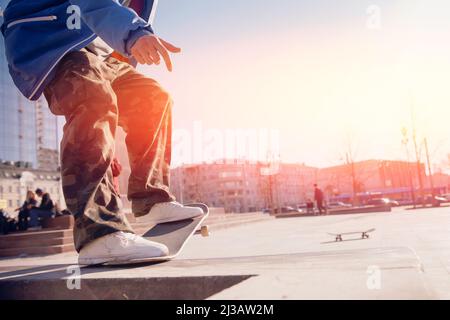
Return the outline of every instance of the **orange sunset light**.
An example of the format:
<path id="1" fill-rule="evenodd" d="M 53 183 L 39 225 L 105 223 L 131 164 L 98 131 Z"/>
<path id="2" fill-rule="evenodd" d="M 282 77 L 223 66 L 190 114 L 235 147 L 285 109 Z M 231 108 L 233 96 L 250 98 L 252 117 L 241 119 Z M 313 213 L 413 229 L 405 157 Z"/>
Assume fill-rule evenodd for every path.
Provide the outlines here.
<path id="1" fill-rule="evenodd" d="M 447 123 L 450 113 L 450 91 L 446 88 L 450 78 L 450 46 L 443 40 L 450 29 L 442 14 L 418 1 L 408 3 L 400 1 L 382 11 L 380 28 L 372 29 L 367 26 L 366 7 L 348 7 L 349 12 L 355 15 L 354 19 L 331 20 L 327 22 L 302 25 L 302 21 L 260 32 L 244 30 L 232 37 L 215 41 L 211 32 L 210 41 L 193 44 L 185 42 L 182 55 L 175 58 L 175 74 L 167 75 L 154 68 L 144 68 L 145 73 L 158 77 L 173 93 L 175 104 L 175 129 L 192 130 L 193 121 L 201 121 L 204 127 L 222 130 L 229 128 L 273 128 L 280 131 L 280 155 L 284 161 L 301 162 L 322 166 L 340 163 L 349 135 L 355 147 L 356 159 L 376 158 L 405 159 L 401 130 L 405 126 L 411 128 L 413 113 L 418 138 L 428 137 L 434 162 L 439 163 L 445 160 L 450 149 L 450 129 Z M 174 158 L 175 163 L 185 161 Z"/>

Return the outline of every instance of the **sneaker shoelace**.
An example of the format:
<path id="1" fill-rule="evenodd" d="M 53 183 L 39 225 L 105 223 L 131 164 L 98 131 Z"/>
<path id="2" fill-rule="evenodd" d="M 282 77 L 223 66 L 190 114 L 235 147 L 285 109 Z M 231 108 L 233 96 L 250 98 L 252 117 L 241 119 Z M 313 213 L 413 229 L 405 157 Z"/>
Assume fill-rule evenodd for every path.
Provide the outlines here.
<path id="1" fill-rule="evenodd" d="M 180 203 L 176 202 L 172 202 L 174 201 L 170 202 L 163 202 L 159 204 L 160 206 L 173 207 L 171 208 L 176 207 L 183 207 Z"/>
<path id="2" fill-rule="evenodd" d="M 125 248 L 126 247 L 127 247 L 130 241 L 135 241 L 137 236 L 136 234 L 128 233 L 121 233 L 116 236 L 119 238 L 121 246 Z"/>
<path id="3" fill-rule="evenodd" d="M 181 205 L 177 202 L 173 202 L 174 201 L 170 202 L 164 202 L 161 204 L 168 206 L 179 206 Z"/>

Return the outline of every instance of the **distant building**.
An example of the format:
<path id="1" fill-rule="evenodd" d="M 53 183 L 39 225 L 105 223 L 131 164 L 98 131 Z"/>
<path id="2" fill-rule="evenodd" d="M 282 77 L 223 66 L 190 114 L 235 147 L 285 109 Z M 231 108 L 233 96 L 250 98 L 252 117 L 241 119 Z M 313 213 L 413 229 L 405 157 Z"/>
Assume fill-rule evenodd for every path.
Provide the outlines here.
<path id="1" fill-rule="evenodd" d="M 3 37 L 0 35 L 0 207 L 11 213 L 24 201 L 27 189 L 34 190 L 38 187 L 50 193 L 54 200 L 63 206 L 63 200 L 60 181 L 58 143 L 59 145 L 57 118 L 50 112 L 44 97 L 34 102 L 27 100 L 16 88 L 9 74 L 5 54 Z M 0 0 L 0 7 L 1 13 L 7 7 L 9 0 Z M 0 14 L 0 26 L 3 22 L 3 14 Z"/>
<path id="2" fill-rule="evenodd" d="M 58 150 L 58 131 L 57 118 L 50 112 L 46 102 L 42 96 L 37 102 L 32 102 L 26 99 L 16 88 L 9 74 L 5 54 L 3 37 L 0 35 L 0 159 L 6 161 L 19 161 L 31 163 L 33 168 L 48 170 L 57 170 L 59 161 Z M 9 0 L 0 0 L 0 10 L 4 10 Z M 0 26 L 3 22 L 3 16 L 0 14 Z"/>
<path id="3" fill-rule="evenodd" d="M 435 190 L 435 193 L 442 193 L 440 194 L 448 193 L 450 190 L 450 175 L 441 172 L 437 172 L 432 175 L 432 179 L 431 182 L 428 178 L 427 181 L 427 187 L 430 187 L 432 180 L 434 190 Z"/>
<path id="4" fill-rule="evenodd" d="M 273 195 L 273 202 L 275 208 L 290 206 L 295 207 L 300 204 L 305 203 L 309 198 L 313 198 L 313 184 L 315 183 L 318 169 L 314 167 L 310 167 L 303 164 L 296 164 L 280 163 L 277 170 L 275 171 L 273 175 L 264 175 L 260 178 L 267 184 L 271 178 L 271 180 Z"/>
<path id="5" fill-rule="evenodd" d="M 416 162 L 381 160 L 367 160 L 354 163 L 319 169 L 317 176 L 317 182 L 325 192 L 328 199 L 348 201 L 352 200 L 354 188 L 358 197 L 362 198 L 366 197 L 379 197 L 383 196 L 398 200 L 411 200 L 412 196 L 411 185 L 413 185 L 415 195 L 419 198 L 419 177 Z M 430 192 L 430 190 L 426 190 L 427 182 L 427 178 L 424 164 L 420 163 L 420 175 L 424 188 L 424 192 Z"/>
<path id="6" fill-rule="evenodd" d="M 324 168 L 309 167 L 302 164 L 292 164 L 280 163 L 272 170 L 266 173 L 268 165 L 264 163 L 257 163 L 225 160 L 217 163 L 184 165 L 171 170 L 171 189 L 179 201 L 184 203 L 197 202 L 203 202 L 213 207 L 224 207 L 227 212 L 248 212 L 271 208 L 277 209 L 288 206 L 295 207 L 309 199 L 313 199 L 313 184 L 317 183 L 324 192 L 327 200 L 352 202 L 354 182 L 357 196 L 362 202 L 370 198 L 387 197 L 398 200 L 412 200 L 411 181 L 413 185 L 415 197 L 420 197 L 417 164 L 412 162 L 380 160 L 371 160 L 356 162 L 352 165 L 343 165 Z M 445 193 L 450 182 L 448 176 L 441 175 L 435 177 L 434 189 L 436 194 Z M 420 171 L 425 194 L 431 193 L 424 165 L 420 163 Z"/>
<path id="7" fill-rule="evenodd" d="M 226 212 L 234 212 L 238 213 L 258 211 L 269 207 L 278 208 L 285 206 L 296 206 L 304 201 L 308 192 L 308 188 L 312 185 L 316 169 L 302 165 L 292 164 L 279 164 L 272 174 L 264 174 L 267 164 L 261 162 L 257 163 L 237 160 L 224 160 L 224 161 L 207 164 L 185 165 L 172 169 L 171 174 L 171 189 L 179 201 L 184 203 L 197 202 L 203 202 L 212 207 L 224 207 Z"/>
<path id="8" fill-rule="evenodd" d="M 265 206 L 264 200 L 260 195 L 261 186 L 259 182 L 258 166 L 246 163 L 240 164 L 235 163 L 218 164 L 185 165 L 171 170 L 171 187 L 172 191 L 180 202 L 186 203 L 195 202 L 203 202 L 213 207 L 224 207 L 227 212 L 243 212 L 254 211 Z"/>
<path id="9" fill-rule="evenodd" d="M 25 199 L 27 190 L 33 190 L 40 188 L 51 195 L 51 197 L 61 208 L 65 208 L 65 205 L 62 193 L 60 179 L 60 173 L 57 171 L 47 171 L 34 169 L 28 164 L 23 162 L 19 163 L 7 162 L 0 164 L 0 207 L 13 215 L 15 209 L 21 205 Z"/>

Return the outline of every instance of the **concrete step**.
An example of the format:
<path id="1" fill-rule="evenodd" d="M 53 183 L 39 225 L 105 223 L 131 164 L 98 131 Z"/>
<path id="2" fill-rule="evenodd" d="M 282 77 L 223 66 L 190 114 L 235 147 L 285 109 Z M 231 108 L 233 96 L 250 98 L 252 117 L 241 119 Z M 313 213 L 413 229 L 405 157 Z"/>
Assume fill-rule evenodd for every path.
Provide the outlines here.
<path id="1" fill-rule="evenodd" d="M 229 214 L 215 215 L 211 215 L 205 220 L 203 224 L 206 225 L 213 225 L 217 223 L 220 223 L 228 221 L 244 221 L 248 219 L 253 219 L 258 218 L 256 219 L 266 218 L 270 216 L 259 213 L 245 213 L 243 214 Z M 150 224 L 141 220 L 139 222 L 139 220 L 136 222 L 131 224 L 134 229 L 149 228 Z"/>
<path id="2" fill-rule="evenodd" d="M 0 249 L 20 248 L 39 247 L 43 247 L 60 245 L 64 245 L 73 243 L 73 237 L 72 236 L 68 237 L 63 237 L 65 238 L 57 237 L 53 237 L 38 239 L 24 239 L 18 240 L 12 244 L 10 241 L 0 242 Z"/>
<path id="3" fill-rule="evenodd" d="M 71 244 L 55 245 L 43 247 L 30 247 L 14 248 L 0 249 L 0 257 L 15 257 L 19 256 L 42 255 L 47 255 L 73 251 L 75 250 L 73 243 L 69 243 Z"/>
<path id="4" fill-rule="evenodd" d="M 221 221 L 216 221 L 212 223 L 210 223 L 207 221 L 201 225 L 207 225 L 209 230 L 209 231 L 213 230 L 219 230 L 232 227 L 244 225 L 245 224 L 257 222 L 266 220 L 265 218 L 257 217 L 249 217 L 245 219 L 238 219 L 234 220 L 232 219 Z M 134 231 L 138 234 L 142 234 L 146 232 L 149 228 L 150 226 L 144 224 L 142 225 L 133 227 Z M 200 233 L 198 229 L 196 233 Z"/>
<path id="5" fill-rule="evenodd" d="M 209 226 L 207 227 L 211 230 L 219 230 L 233 227 L 256 222 L 265 221 L 273 218 L 269 216 L 259 215 L 261 216 L 248 217 L 244 219 L 228 220 L 222 221 L 218 221 L 212 224 L 204 223 Z"/>
<path id="6" fill-rule="evenodd" d="M 18 242 L 24 240 L 32 241 L 53 238 L 59 238 L 72 237 L 72 229 L 44 229 L 40 231 L 29 231 L 13 233 L 5 235 L 0 235 L 0 243 L 7 243 L 13 245 Z"/>
<path id="7" fill-rule="evenodd" d="M 192 259 L 177 259 L 164 263 L 150 264 L 116 267 L 83 267 L 79 269 L 79 287 L 74 287 L 77 277 L 68 278 L 68 267 L 73 265 L 73 261 L 63 259 L 57 264 L 46 265 L 42 262 L 27 266 L 13 265 L 0 269 L 0 299 L 39 299 L 43 300 L 60 299 L 137 299 L 181 299 L 244 300 L 259 299 L 265 300 L 290 299 L 396 299 L 404 300 L 433 298 L 434 294 L 426 285 L 420 261 L 413 250 L 403 247 L 380 248 L 309 252 L 269 255 Z M 368 287 L 368 266 L 373 266 L 382 272 L 382 285 L 375 290 Z M 212 248 L 217 247 L 217 242 Z"/>
<path id="8" fill-rule="evenodd" d="M 232 227 L 254 222 L 263 221 L 269 219 L 273 219 L 273 216 L 266 215 L 259 213 L 251 213 L 249 214 L 229 214 L 223 215 L 227 217 L 219 217 L 211 216 L 206 219 L 202 225 L 208 225 L 209 230 L 217 230 Z M 132 225 L 136 233 L 141 234 L 147 231 L 150 225 L 145 223 L 136 223 Z"/>
<path id="9" fill-rule="evenodd" d="M 215 215 L 210 215 L 206 220 L 206 222 L 210 223 L 226 221 L 233 220 L 237 220 L 257 217 L 258 218 L 266 218 L 271 216 L 265 214 L 259 213 L 243 213 L 241 214 L 228 214 L 213 216 Z"/>

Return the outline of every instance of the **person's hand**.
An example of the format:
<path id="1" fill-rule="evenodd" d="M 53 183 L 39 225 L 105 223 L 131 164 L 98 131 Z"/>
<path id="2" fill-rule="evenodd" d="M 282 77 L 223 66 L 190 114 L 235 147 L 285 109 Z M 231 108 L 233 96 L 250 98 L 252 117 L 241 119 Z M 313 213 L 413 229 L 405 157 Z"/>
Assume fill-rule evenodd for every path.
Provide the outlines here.
<path id="1" fill-rule="evenodd" d="M 131 49 L 131 53 L 136 60 L 141 64 L 146 64 L 150 65 L 154 64 L 159 65 L 160 61 L 160 57 L 162 57 L 168 70 L 168 71 L 172 71 L 172 63 L 170 58 L 169 53 L 179 53 L 181 49 L 153 35 L 146 35 L 138 39 Z"/>

